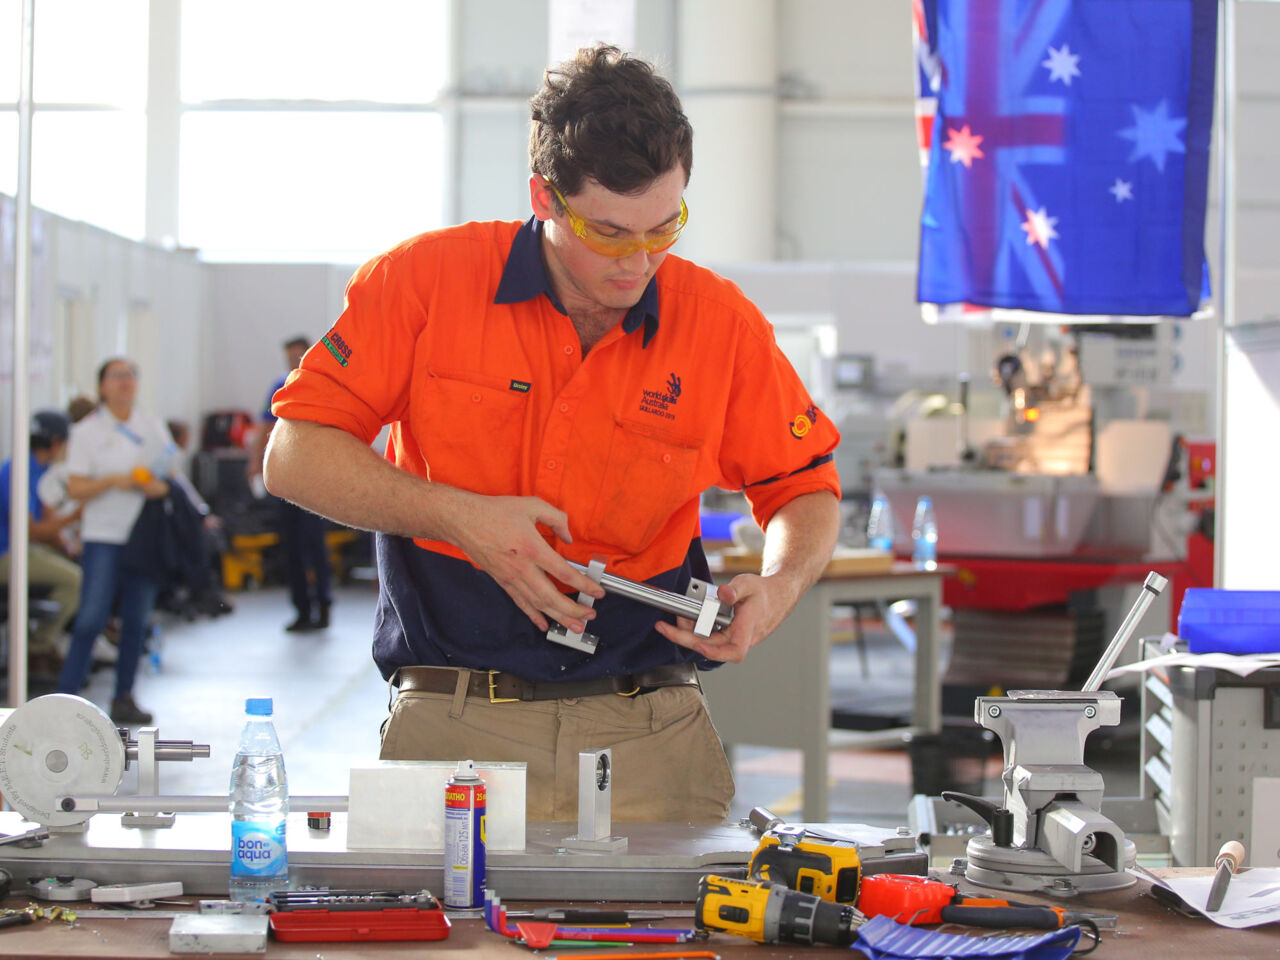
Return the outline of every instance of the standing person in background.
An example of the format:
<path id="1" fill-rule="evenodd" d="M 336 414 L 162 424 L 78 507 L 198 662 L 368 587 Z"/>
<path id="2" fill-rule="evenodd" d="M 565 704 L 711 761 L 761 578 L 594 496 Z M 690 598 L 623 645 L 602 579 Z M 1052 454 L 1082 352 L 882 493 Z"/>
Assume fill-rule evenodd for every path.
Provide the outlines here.
<path id="1" fill-rule="evenodd" d="M 82 503 L 83 585 L 71 643 L 59 680 L 59 693 L 78 694 L 87 676 L 94 641 L 109 619 L 118 596 L 121 625 L 115 689 L 109 716 L 119 724 L 149 724 L 153 716 L 138 706 L 133 696 L 133 687 L 158 585 L 120 563 L 121 554 L 145 500 L 166 497 L 174 448 L 163 422 L 135 408 L 138 371 L 131 361 L 117 357 L 104 362 L 98 371 L 99 408 L 71 429 L 68 452 L 68 494 Z"/>
<path id="2" fill-rule="evenodd" d="M 70 425 L 68 418 L 57 411 L 40 411 L 33 416 L 30 433 L 29 501 L 30 519 L 27 558 L 28 581 L 31 586 L 50 588 L 49 598 L 60 607 L 57 616 L 43 620 L 31 633 L 28 649 L 28 664 L 33 680 L 48 680 L 56 676 L 61 663 L 55 642 L 75 614 L 81 587 L 81 569 L 63 552 L 61 536 L 63 529 L 78 518 L 78 510 L 62 515 L 45 509 L 37 493 L 42 476 L 65 455 Z M 0 467 L 0 589 L 6 589 L 10 578 L 11 548 L 10 498 L 12 461 L 7 459 Z"/>
<path id="3" fill-rule="evenodd" d="M 324 536 L 325 522 L 321 517 L 284 499 L 278 499 L 277 528 L 284 548 L 291 601 L 296 611 L 295 619 L 283 629 L 290 632 L 303 632 L 327 629 L 330 623 L 330 609 L 332 601 L 330 570 Z M 260 482 L 267 445 L 277 419 L 271 410 L 272 398 L 288 379 L 288 373 L 274 383 L 267 395 L 259 429 L 255 432 L 246 471 L 251 491 Z M 289 371 L 299 367 L 311 342 L 299 334 L 283 343 Z"/>

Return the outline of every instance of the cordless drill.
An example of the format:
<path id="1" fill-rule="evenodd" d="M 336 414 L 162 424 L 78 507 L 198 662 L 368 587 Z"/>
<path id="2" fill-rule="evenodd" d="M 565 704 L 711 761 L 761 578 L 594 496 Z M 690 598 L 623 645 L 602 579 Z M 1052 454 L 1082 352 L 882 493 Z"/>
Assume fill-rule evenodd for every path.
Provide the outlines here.
<path id="1" fill-rule="evenodd" d="M 775 825 L 765 832 L 748 865 L 748 875 L 753 879 L 773 881 L 800 892 L 814 894 L 829 902 L 855 904 L 859 897 L 862 869 L 858 845 L 852 840 L 822 835 L 798 826 Z"/>
<path id="2" fill-rule="evenodd" d="M 847 946 L 853 942 L 856 928 L 867 919 L 851 905 L 828 902 L 815 894 L 800 892 L 768 880 L 742 880 L 709 875 L 701 878 L 695 908 L 695 923 L 698 929 L 725 932 L 767 944 L 779 943 L 824 944 Z"/>

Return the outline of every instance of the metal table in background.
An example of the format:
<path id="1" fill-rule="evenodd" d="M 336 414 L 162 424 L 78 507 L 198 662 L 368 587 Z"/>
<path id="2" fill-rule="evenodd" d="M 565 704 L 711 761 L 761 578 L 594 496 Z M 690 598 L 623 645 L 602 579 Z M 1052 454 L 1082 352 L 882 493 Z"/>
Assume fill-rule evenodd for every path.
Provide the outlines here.
<path id="1" fill-rule="evenodd" d="M 905 733 L 936 733 L 941 725 L 941 702 L 939 669 L 940 611 L 943 579 L 955 569 L 944 564 L 934 571 L 918 570 L 910 563 L 896 562 L 888 572 L 827 574 L 806 592 L 790 615 L 767 640 L 751 650 L 743 664 L 729 664 L 701 675 L 714 723 L 727 748 L 740 743 L 803 750 L 803 819 L 814 822 L 828 820 L 828 741 L 831 724 L 830 655 L 832 640 L 831 614 L 833 606 L 862 602 L 913 600 L 917 604 L 914 696 L 911 725 L 858 736 L 862 743 L 899 743 Z"/>

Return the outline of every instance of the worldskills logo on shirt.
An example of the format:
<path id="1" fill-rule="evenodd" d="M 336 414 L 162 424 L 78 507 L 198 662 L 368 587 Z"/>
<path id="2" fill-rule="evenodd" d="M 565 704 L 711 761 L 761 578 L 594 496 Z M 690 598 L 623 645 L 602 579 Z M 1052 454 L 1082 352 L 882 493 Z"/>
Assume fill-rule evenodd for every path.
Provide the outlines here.
<path id="1" fill-rule="evenodd" d="M 639 410 L 643 412 L 669 420 L 675 420 L 675 414 L 670 408 L 675 406 L 681 393 L 681 378 L 673 372 L 664 386 L 664 390 L 643 390 Z"/>
<path id="2" fill-rule="evenodd" d="M 798 415 L 789 425 L 791 435 L 797 439 L 803 438 L 812 428 L 818 417 L 818 410 L 815 404 L 810 404 L 803 414 Z"/>

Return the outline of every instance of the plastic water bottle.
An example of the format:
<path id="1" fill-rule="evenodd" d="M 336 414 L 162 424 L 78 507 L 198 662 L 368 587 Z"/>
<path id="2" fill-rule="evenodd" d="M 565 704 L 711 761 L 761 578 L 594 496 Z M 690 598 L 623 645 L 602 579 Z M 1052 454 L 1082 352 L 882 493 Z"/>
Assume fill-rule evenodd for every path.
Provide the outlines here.
<path id="1" fill-rule="evenodd" d="M 895 533 L 891 508 L 887 499 L 883 494 L 877 493 L 873 500 L 870 510 L 867 529 L 868 546 L 874 549 L 892 552 Z"/>
<path id="2" fill-rule="evenodd" d="M 929 496 L 920 496 L 917 502 L 912 529 L 913 553 L 913 562 L 918 569 L 933 570 L 937 568 L 937 546 L 938 530 L 932 501 Z"/>
<path id="3" fill-rule="evenodd" d="M 230 777 L 229 804 L 232 820 L 230 883 L 230 898 L 239 901 L 265 900 L 269 893 L 289 889 L 286 837 L 288 798 L 287 778 L 281 747 L 271 719 L 273 706 L 271 698 L 245 700 L 246 719 Z"/>

